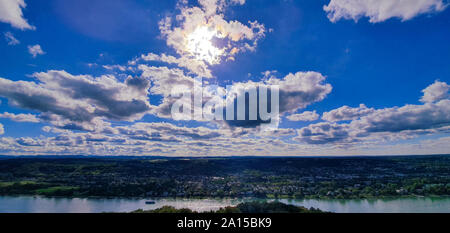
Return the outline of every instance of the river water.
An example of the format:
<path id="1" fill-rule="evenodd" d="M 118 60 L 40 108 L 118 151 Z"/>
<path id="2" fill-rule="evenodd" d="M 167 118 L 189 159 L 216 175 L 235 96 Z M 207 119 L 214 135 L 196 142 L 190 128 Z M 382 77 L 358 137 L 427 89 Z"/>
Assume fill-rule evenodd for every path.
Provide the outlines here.
<path id="1" fill-rule="evenodd" d="M 236 205 L 245 201 L 262 200 L 264 199 L 157 199 L 155 205 L 146 205 L 144 199 L 106 199 L 84 198 L 51 198 L 28 196 L 8 197 L 0 197 L 0 213 L 90 213 L 113 212 L 130 212 L 139 209 L 143 209 L 147 210 L 159 208 L 166 205 L 178 208 L 187 208 L 201 212 L 212 210 L 216 210 L 222 207 Z M 316 200 L 312 199 L 304 200 L 293 200 L 281 199 L 280 202 L 310 208 L 312 207 L 327 211 L 339 213 L 450 213 L 450 197 L 443 198 L 412 198 L 390 199 L 358 200 Z"/>

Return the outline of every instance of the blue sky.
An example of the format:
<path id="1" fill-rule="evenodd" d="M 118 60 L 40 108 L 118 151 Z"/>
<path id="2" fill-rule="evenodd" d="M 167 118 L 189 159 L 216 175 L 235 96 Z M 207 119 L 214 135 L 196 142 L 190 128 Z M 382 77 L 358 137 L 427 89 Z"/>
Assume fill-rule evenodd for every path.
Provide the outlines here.
<path id="1" fill-rule="evenodd" d="M 45 154 L 198 156 L 243 155 L 373 155 L 396 154 L 433 154 L 450 152 L 450 79 L 450 40 L 448 2 L 443 0 L 414 0 L 409 2 L 393 0 L 365 1 L 322 0 L 318 1 L 224 0 L 179 1 L 129 0 L 50 0 L 46 1 L 0 0 L 0 53 L 0 154 L 23 155 L 41 155 Z M 263 132 L 257 127 L 238 127 L 222 122 L 192 121 L 175 121 L 164 110 L 175 101 L 169 96 L 170 88 L 178 83 L 190 82 L 199 75 L 204 81 L 224 87 L 231 84 L 237 86 L 252 83 L 263 84 L 278 83 L 284 93 L 280 100 L 283 107 L 278 131 L 269 133 Z M 223 50 L 213 62 L 193 54 L 209 44 Z M 199 32 L 199 28 L 215 34 L 213 42 L 203 40 L 193 49 L 187 41 Z"/>

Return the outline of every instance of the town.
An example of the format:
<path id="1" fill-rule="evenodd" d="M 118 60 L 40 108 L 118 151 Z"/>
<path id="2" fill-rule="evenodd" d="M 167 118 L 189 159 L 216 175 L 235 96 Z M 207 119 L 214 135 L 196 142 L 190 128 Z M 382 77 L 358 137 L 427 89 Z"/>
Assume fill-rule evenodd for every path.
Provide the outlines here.
<path id="1" fill-rule="evenodd" d="M 450 156 L 366 157 L 265 158 L 253 157 L 200 158 L 112 157 L 74 157 L 22 158 L 4 157 L 0 159 L 0 195 L 35 195 L 65 197 L 115 197 L 148 198 L 168 197 L 175 198 L 223 198 L 227 197 L 284 198 L 302 199 L 307 198 L 333 199 L 426 196 L 445 196 L 450 194 Z"/>

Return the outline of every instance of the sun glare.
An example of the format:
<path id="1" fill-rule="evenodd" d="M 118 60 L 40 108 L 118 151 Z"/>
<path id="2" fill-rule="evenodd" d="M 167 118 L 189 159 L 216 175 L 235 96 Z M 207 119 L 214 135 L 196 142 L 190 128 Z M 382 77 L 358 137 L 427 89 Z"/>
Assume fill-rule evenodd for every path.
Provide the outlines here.
<path id="1" fill-rule="evenodd" d="M 190 53 L 198 60 L 206 61 L 210 64 L 218 64 L 220 61 L 220 57 L 224 51 L 214 46 L 212 42 L 212 39 L 217 36 L 217 31 L 211 30 L 205 26 L 201 26 L 203 27 L 198 27 L 195 31 L 188 35 L 186 39 L 188 52 Z"/>

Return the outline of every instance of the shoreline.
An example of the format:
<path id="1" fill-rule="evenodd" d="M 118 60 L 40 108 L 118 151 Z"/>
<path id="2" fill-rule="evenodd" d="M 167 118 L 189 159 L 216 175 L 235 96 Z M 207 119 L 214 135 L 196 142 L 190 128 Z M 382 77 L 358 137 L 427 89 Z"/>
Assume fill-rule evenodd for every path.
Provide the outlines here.
<path id="1" fill-rule="evenodd" d="M 413 195 L 409 196 L 403 196 L 397 197 L 393 196 L 366 198 L 348 198 L 344 199 L 322 198 L 269 198 L 247 197 L 225 197 L 221 198 L 217 197 L 150 197 L 146 198 L 140 197 L 111 197 L 89 196 L 75 196 L 71 197 L 65 196 L 55 196 L 33 195 L 0 195 L 0 198 L 19 198 L 23 197 L 28 198 L 53 199 L 77 199 L 100 200 L 119 200 L 142 201 L 146 201 L 150 200 L 155 201 L 165 200 L 178 201 L 186 200 L 205 201 L 211 200 L 220 201 L 230 200 L 241 201 L 306 201 L 332 201 L 336 202 L 357 201 L 378 201 L 376 200 L 390 201 L 410 199 L 450 199 L 450 195 L 440 196 L 417 196 Z"/>

